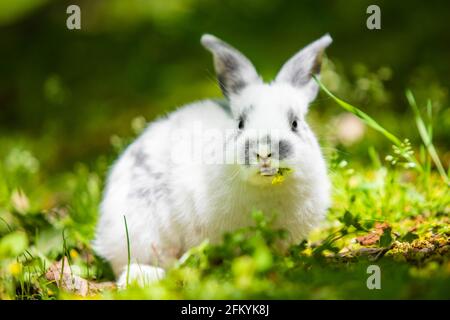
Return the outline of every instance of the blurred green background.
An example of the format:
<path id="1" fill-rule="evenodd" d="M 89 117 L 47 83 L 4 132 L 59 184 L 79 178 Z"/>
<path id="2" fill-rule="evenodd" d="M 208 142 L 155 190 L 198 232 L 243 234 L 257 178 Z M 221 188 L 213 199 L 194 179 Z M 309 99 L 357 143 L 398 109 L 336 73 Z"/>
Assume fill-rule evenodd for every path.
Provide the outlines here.
<path id="1" fill-rule="evenodd" d="M 35 0 L 8 1 L 0 0 L 0 149 L 2 159 L 9 148 L 22 146 L 36 155 L 42 168 L 52 172 L 70 168 L 78 161 L 89 161 L 110 150 L 112 135 L 128 135 L 131 131 L 130 123 L 137 115 L 149 120 L 189 101 L 221 95 L 214 79 L 211 57 L 199 44 L 200 35 L 206 32 L 214 34 L 233 44 L 249 57 L 266 80 L 270 80 L 286 60 L 300 48 L 328 31 L 335 41 L 327 52 L 329 60 L 325 67 L 324 81 L 333 92 L 369 113 L 390 130 L 413 141 L 419 139 L 404 94 L 406 88 L 411 88 L 422 106 L 428 97 L 433 101 L 435 118 L 439 123 L 435 127 L 435 143 L 440 150 L 448 150 L 450 115 L 448 104 L 448 88 L 450 75 L 449 2 L 351 1 L 331 1 L 231 0 L 217 1 L 195 0 L 126 0 L 63 1 Z M 323 94 L 314 105 L 311 117 L 318 120 L 315 128 L 323 139 L 334 140 L 334 126 L 327 127 L 324 120 L 343 112 Z M 371 3 L 381 6 L 382 29 L 370 31 L 366 27 L 366 9 Z M 66 7 L 75 3 L 81 7 L 81 30 L 67 30 L 66 25 Z M 389 144 L 370 132 L 365 135 L 367 142 L 388 150 Z M 448 163 L 450 154 L 443 152 L 444 163 Z M 360 143 L 357 150 L 367 150 Z"/>

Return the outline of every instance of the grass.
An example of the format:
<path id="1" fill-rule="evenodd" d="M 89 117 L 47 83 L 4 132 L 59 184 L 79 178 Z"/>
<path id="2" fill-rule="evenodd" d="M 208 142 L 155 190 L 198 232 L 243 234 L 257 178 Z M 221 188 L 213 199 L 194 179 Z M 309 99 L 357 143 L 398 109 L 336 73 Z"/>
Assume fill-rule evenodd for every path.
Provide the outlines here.
<path id="1" fill-rule="evenodd" d="M 446 183 L 449 184 L 449 180 L 448 176 L 445 171 L 434 146 L 432 142 L 432 126 L 430 125 L 427 127 L 423 120 L 423 119 L 417 106 L 416 101 L 412 92 L 408 90 L 406 94 L 408 101 L 415 114 L 415 121 L 419 132 L 423 142 L 431 158 L 435 164 L 438 171 L 441 176 Z M 431 102 L 432 101 L 428 100 L 427 110 L 428 110 L 431 118 L 431 113 L 432 107 Z"/>
<path id="2" fill-rule="evenodd" d="M 126 280 L 126 284 L 127 288 L 129 284 L 129 274 L 130 268 L 131 254 L 129 237 L 128 228 L 126 217 L 124 214 L 124 224 L 126 233 L 127 247 L 127 267 Z"/>
<path id="3" fill-rule="evenodd" d="M 131 285 L 125 290 L 118 291 L 107 282 L 114 280 L 109 265 L 94 255 L 91 245 L 104 178 L 110 159 L 100 158 L 91 166 L 79 165 L 74 170 L 49 177 L 36 164 L 36 158 L 27 150 L 12 148 L 5 157 L 16 161 L 1 161 L 0 169 L 0 299 L 69 299 L 73 298 L 138 299 L 233 299 L 256 298 L 279 299 L 347 299 L 450 298 L 450 244 L 448 175 L 440 161 L 432 141 L 432 122 L 423 120 L 412 94 L 407 94 L 423 144 L 415 148 L 407 140 L 399 138 L 361 110 L 336 97 L 320 83 L 324 91 L 342 107 L 364 120 L 367 125 L 381 133 L 394 146 L 392 155 L 383 156 L 371 145 L 367 150 L 370 163 L 359 161 L 348 154 L 335 152 L 329 156 L 329 166 L 334 188 L 333 204 L 326 221 L 308 240 L 293 246 L 285 253 L 277 251 L 277 242 L 286 236 L 284 230 L 275 230 L 262 212 L 253 211 L 254 225 L 225 235 L 221 244 L 211 245 L 206 241 L 188 252 L 168 273 L 167 277 L 147 288 L 139 288 Z M 381 289 L 369 290 L 366 284 L 370 265 L 379 265 L 381 272 Z M 48 280 L 48 269 L 58 261 L 63 265 L 59 281 Z M 65 267 L 65 256 L 70 268 Z M 73 281 L 64 282 L 65 276 Z M 82 291 L 86 283 L 88 290 Z"/>

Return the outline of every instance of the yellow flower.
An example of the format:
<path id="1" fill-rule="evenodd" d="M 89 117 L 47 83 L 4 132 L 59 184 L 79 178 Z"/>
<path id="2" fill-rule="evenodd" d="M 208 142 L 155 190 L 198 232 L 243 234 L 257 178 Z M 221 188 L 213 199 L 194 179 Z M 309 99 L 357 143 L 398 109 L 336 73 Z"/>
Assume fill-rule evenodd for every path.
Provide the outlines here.
<path id="1" fill-rule="evenodd" d="M 14 276 L 18 276 L 22 271 L 22 264 L 18 262 L 12 262 L 8 267 L 10 274 Z"/>
<path id="2" fill-rule="evenodd" d="M 74 259 L 75 259 L 79 256 L 78 252 L 74 249 L 71 249 L 69 253 L 71 258 Z"/>
<path id="3" fill-rule="evenodd" d="M 279 174 L 277 175 L 273 178 L 271 183 L 273 184 L 271 185 L 276 185 L 281 184 L 284 180 L 285 179 L 284 176 L 283 176 Z"/>
<path id="4" fill-rule="evenodd" d="M 312 256 L 313 251 L 312 249 L 308 247 L 309 248 L 306 248 L 303 252 L 304 255 L 308 256 Z"/>
<path id="5" fill-rule="evenodd" d="M 288 168 L 279 168 L 279 170 L 278 172 L 272 180 L 272 185 L 278 185 L 282 183 L 285 179 L 285 178 L 288 174 L 292 172 L 292 169 Z"/>

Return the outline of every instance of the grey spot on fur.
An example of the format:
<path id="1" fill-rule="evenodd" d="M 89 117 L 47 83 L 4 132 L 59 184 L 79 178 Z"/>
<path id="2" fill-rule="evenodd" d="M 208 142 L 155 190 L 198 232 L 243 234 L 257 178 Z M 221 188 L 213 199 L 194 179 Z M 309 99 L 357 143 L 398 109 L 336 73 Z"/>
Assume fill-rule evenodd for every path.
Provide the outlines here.
<path id="1" fill-rule="evenodd" d="M 163 198 L 168 196 L 169 190 L 168 186 L 166 183 L 159 181 L 149 181 L 147 186 L 143 186 L 141 185 L 137 187 L 132 187 L 129 193 L 129 196 L 137 199 L 144 202 L 148 206 L 158 202 Z"/>
<path id="2" fill-rule="evenodd" d="M 236 71 L 239 67 L 239 64 L 234 55 L 231 54 L 226 52 L 224 52 L 220 55 L 220 59 L 223 67 L 223 71 L 228 73 L 232 73 Z"/>
<path id="3" fill-rule="evenodd" d="M 218 57 L 218 63 L 219 65 L 217 78 L 218 78 L 219 85 L 223 93 L 227 97 L 231 94 L 236 94 L 240 92 L 247 84 L 242 77 L 241 74 L 243 66 L 242 65 L 235 53 L 225 51 L 220 53 Z"/>
<path id="4" fill-rule="evenodd" d="M 292 147 L 290 143 L 286 140 L 280 140 L 278 146 L 279 144 L 279 160 L 282 160 L 288 157 L 292 154 Z"/>
<path id="5" fill-rule="evenodd" d="M 272 153 L 274 158 L 281 160 L 285 159 L 292 155 L 293 151 L 293 145 L 288 141 L 283 139 L 277 142 L 273 141 L 271 135 L 267 135 L 258 140 L 258 142 L 250 140 L 246 140 L 244 144 L 244 165 L 250 165 L 250 154 L 252 149 L 256 143 L 270 146 L 269 147 L 269 153 Z"/>
<path id="6" fill-rule="evenodd" d="M 296 86 L 301 87 L 305 85 L 309 82 L 311 78 L 311 74 L 305 69 L 304 68 L 301 61 L 298 61 L 294 67 L 295 69 L 296 67 L 296 72 L 292 74 L 291 83 Z"/>
<path id="7" fill-rule="evenodd" d="M 153 169 L 149 162 L 149 156 L 140 148 L 136 148 L 132 151 L 133 163 L 132 181 L 139 181 L 136 187 L 132 186 L 129 196 L 142 200 L 148 205 L 150 205 L 165 195 L 168 191 L 167 185 L 162 182 L 164 174 Z"/>
<path id="8" fill-rule="evenodd" d="M 250 165 L 250 150 L 251 144 L 249 140 L 247 140 L 245 141 L 244 150 L 244 161 L 245 165 Z"/>
<path id="9" fill-rule="evenodd" d="M 145 198 L 149 199 L 152 193 L 152 190 L 150 188 L 146 187 L 141 187 L 136 189 L 135 189 L 133 193 L 136 197 L 141 198 Z"/>
<path id="10" fill-rule="evenodd" d="M 169 191 L 168 185 L 165 183 L 160 183 L 158 186 L 158 188 L 155 188 L 154 195 L 154 196 L 157 200 L 162 198 L 168 195 Z"/>
<path id="11" fill-rule="evenodd" d="M 224 95 L 224 96 L 228 97 L 231 93 L 236 94 L 246 86 L 246 83 L 242 80 L 235 76 L 229 75 L 220 74 L 219 73 L 218 78 L 219 85 Z"/>
<path id="12" fill-rule="evenodd" d="M 148 177 L 150 177 L 154 179 L 161 179 L 163 174 L 160 172 L 155 171 L 151 166 L 149 162 L 149 156 L 139 148 L 136 148 L 132 153 L 132 155 L 134 159 L 134 167 L 138 172 L 139 170 L 139 174 L 145 173 Z"/>
<path id="13" fill-rule="evenodd" d="M 310 57 L 301 57 L 297 58 L 294 62 L 293 70 L 295 70 L 292 75 L 291 83 L 299 87 L 306 85 L 312 79 L 312 75 L 316 75 L 320 74 L 322 59 L 322 55 L 320 54 L 313 60 L 313 64 L 308 68 L 308 64 L 305 60 Z"/>
<path id="14" fill-rule="evenodd" d="M 148 163 L 148 160 L 149 156 L 143 151 L 139 147 L 132 151 L 132 156 L 134 160 L 134 167 L 137 168 L 142 169 L 151 175 L 152 171 Z"/>

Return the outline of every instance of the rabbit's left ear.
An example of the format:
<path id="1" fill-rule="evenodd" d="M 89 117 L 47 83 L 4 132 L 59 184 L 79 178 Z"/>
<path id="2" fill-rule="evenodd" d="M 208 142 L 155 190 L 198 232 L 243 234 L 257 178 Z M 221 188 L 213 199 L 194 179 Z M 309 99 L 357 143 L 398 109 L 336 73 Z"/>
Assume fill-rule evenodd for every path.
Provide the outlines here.
<path id="1" fill-rule="evenodd" d="M 318 85 L 312 77 L 312 75 L 319 75 L 320 72 L 322 56 L 325 49 L 332 43 L 332 39 L 328 33 L 305 47 L 285 63 L 279 72 L 275 80 L 277 82 L 286 82 L 300 89 L 304 90 L 309 101 L 314 100 L 318 92 Z"/>

